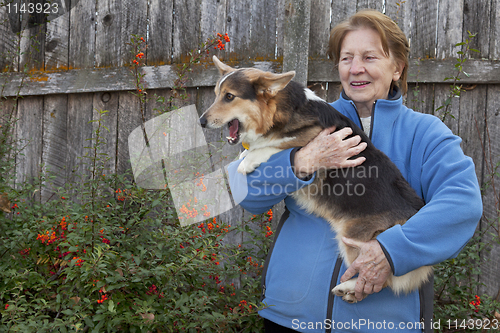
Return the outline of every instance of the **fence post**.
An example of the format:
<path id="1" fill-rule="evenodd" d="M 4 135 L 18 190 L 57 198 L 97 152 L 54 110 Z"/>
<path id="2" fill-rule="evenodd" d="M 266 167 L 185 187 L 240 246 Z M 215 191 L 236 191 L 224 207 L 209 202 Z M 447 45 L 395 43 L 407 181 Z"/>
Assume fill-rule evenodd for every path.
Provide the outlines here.
<path id="1" fill-rule="evenodd" d="M 286 2 L 284 25 L 283 29 L 284 33 L 283 68 L 283 72 L 294 70 L 296 71 L 295 81 L 307 86 L 308 67 L 310 20 L 311 8 L 311 4 L 310 0 L 291 0 Z"/>

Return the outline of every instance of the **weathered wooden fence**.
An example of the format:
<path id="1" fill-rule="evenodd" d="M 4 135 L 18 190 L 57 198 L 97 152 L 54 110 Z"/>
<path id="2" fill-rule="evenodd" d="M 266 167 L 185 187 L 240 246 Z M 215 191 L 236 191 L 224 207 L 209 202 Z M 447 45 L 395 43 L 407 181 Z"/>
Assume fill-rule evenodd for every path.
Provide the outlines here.
<path id="1" fill-rule="evenodd" d="M 500 0 L 409 0 L 405 1 L 387 0 L 123 0 L 56 0 L 48 23 L 42 16 L 19 11 L 26 0 L 0 1 L 0 70 L 0 96 L 4 96 L 3 113 L 16 95 L 24 96 L 17 103 L 18 122 L 15 133 L 18 139 L 30 139 L 23 156 L 18 156 L 16 173 L 19 181 L 39 175 L 43 164 L 56 173 L 55 185 L 63 185 L 82 164 L 78 157 L 84 153 L 85 140 L 92 136 L 93 125 L 89 122 L 97 116 L 96 110 L 109 110 L 106 118 L 109 164 L 111 172 L 122 172 L 130 167 L 127 137 L 141 122 L 137 98 L 128 92 L 135 88 L 128 67 L 132 59 L 131 46 L 127 44 L 132 34 L 143 36 L 147 39 L 146 65 L 143 69 L 148 93 L 168 97 L 176 75 L 174 64 L 187 61 L 189 53 L 214 32 L 227 32 L 231 39 L 225 51 L 217 51 L 221 58 L 235 66 L 255 66 L 273 71 L 296 70 L 298 81 L 324 84 L 323 98 L 332 101 L 338 97 L 338 75 L 325 54 L 330 29 L 337 23 L 362 8 L 374 8 L 386 13 L 398 23 L 411 42 L 410 90 L 406 98 L 407 105 L 418 111 L 442 116 L 442 111 L 434 112 L 449 96 L 449 84 L 444 79 L 455 75 L 456 55 L 462 47 L 454 45 L 466 39 L 469 31 L 478 35 L 472 39 L 472 47 L 481 52 L 471 54 L 465 64 L 461 82 L 466 90 L 452 101 L 451 114 L 446 120 L 447 125 L 462 138 L 464 152 L 475 160 L 479 184 L 491 184 L 491 177 L 500 158 Z M 182 105 L 195 104 L 200 113 L 210 105 L 214 97 L 212 89 L 219 75 L 211 65 L 203 64 L 195 68 L 188 83 L 189 98 Z M 496 297 L 500 287 L 500 246 L 495 246 L 492 251 L 483 255 L 488 259 L 479 278 L 486 286 L 484 292 Z M 489 185 L 484 192 L 484 217 L 479 227 L 482 231 L 493 224 L 492 233 L 498 234 L 498 191 Z M 238 221 L 245 213 L 237 207 L 220 218 Z M 207 141 L 215 142 L 225 137 L 224 132 L 205 132 Z M 157 102 L 147 104 L 147 119 L 153 118 Z M 235 147 L 223 147 L 223 153 L 234 152 Z M 22 72 L 26 65 L 30 72 L 28 77 Z"/>

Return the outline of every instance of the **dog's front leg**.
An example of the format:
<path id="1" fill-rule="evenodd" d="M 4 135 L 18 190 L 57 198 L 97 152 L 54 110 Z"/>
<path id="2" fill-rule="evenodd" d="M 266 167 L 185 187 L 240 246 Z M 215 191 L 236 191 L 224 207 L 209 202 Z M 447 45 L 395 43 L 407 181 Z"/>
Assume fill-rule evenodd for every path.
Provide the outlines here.
<path id="1" fill-rule="evenodd" d="M 240 164 L 237 171 L 243 174 L 247 174 L 252 172 L 261 164 L 265 162 L 273 155 L 281 151 L 281 149 L 270 147 L 263 148 L 249 151 L 248 151 L 247 155 Z"/>
<path id="2" fill-rule="evenodd" d="M 332 292 L 337 296 L 342 297 L 343 300 L 349 303 L 355 303 L 358 301 L 355 297 L 355 286 L 358 278 L 354 278 L 338 285 L 332 289 Z M 363 293 L 363 298 L 364 298 L 368 295 L 364 293 Z"/>

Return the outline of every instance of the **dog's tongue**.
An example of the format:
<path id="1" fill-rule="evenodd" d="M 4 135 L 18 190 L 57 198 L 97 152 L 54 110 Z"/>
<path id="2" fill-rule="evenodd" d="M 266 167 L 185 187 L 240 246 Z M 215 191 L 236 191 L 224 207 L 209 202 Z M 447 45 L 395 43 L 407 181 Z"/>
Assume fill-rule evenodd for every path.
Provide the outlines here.
<path id="1" fill-rule="evenodd" d="M 229 123 L 229 134 L 231 138 L 237 138 L 239 127 L 239 122 L 236 118 Z"/>

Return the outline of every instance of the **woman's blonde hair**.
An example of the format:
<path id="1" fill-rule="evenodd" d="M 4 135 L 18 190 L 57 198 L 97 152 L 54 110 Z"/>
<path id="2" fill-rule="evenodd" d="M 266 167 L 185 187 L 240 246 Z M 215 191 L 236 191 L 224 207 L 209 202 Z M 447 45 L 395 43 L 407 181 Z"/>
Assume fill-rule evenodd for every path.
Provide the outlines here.
<path id="1" fill-rule="evenodd" d="M 334 60 L 335 64 L 339 64 L 341 48 L 342 43 L 347 33 L 353 31 L 363 28 L 370 28 L 378 32 L 381 39 L 383 49 L 387 56 L 392 55 L 398 64 L 404 64 L 400 79 L 399 84 L 403 94 L 407 93 L 407 77 L 409 62 L 408 58 L 409 54 L 409 46 L 408 41 L 405 35 L 394 21 L 387 16 L 377 11 L 368 9 L 359 11 L 348 19 L 338 24 L 331 30 L 329 42 L 328 53 L 329 57 Z M 394 82 L 391 85 L 391 92 L 395 83 L 397 86 L 398 84 Z"/>

